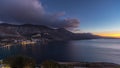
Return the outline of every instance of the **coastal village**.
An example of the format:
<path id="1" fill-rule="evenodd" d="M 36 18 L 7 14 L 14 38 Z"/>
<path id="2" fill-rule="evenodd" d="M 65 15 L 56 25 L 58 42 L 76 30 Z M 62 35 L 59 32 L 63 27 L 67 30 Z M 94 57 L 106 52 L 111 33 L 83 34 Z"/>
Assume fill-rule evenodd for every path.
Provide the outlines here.
<path id="1" fill-rule="evenodd" d="M 29 44 L 44 43 L 50 41 L 50 39 L 48 37 L 49 34 L 48 33 L 44 33 L 42 34 L 37 34 L 33 35 L 30 37 L 23 37 L 9 38 L 5 38 L 0 40 L 0 46 L 8 46 L 16 44 L 26 45 Z"/>

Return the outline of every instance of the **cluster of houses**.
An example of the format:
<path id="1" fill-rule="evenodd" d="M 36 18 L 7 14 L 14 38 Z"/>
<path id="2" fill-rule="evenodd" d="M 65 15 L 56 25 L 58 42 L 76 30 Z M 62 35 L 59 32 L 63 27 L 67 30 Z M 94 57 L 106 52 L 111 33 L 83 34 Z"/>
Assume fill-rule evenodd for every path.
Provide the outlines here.
<path id="1" fill-rule="evenodd" d="M 9 38 L 5 38 L 0 40 L 0 46 L 8 45 L 15 44 L 20 44 L 25 45 L 30 44 L 34 44 L 42 42 L 45 42 L 51 40 L 47 37 L 48 35 L 48 33 L 45 33 L 44 36 L 40 34 L 33 35 L 30 37 L 19 37 Z"/>

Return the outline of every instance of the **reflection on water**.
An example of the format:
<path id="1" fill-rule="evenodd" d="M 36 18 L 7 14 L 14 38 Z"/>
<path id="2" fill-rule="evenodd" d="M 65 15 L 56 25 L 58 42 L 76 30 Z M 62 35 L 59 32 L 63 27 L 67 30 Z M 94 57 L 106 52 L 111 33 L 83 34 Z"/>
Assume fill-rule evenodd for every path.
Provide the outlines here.
<path id="1" fill-rule="evenodd" d="M 120 47 L 119 43 L 120 45 L 120 40 L 116 39 L 118 40 L 113 39 L 115 40 L 110 39 L 112 40 L 98 39 L 100 40 L 82 40 L 78 41 L 64 42 L 50 42 L 47 44 L 28 45 L 14 45 L 5 47 L 1 47 L 0 50 L 0 59 L 2 59 L 9 56 L 23 54 L 21 55 L 25 55 L 35 58 L 38 63 L 42 62 L 43 61 L 48 60 L 65 61 L 84 61 L 95 62 L 93 61 L 98 62 L 111 62 L 120 64 Z"/>

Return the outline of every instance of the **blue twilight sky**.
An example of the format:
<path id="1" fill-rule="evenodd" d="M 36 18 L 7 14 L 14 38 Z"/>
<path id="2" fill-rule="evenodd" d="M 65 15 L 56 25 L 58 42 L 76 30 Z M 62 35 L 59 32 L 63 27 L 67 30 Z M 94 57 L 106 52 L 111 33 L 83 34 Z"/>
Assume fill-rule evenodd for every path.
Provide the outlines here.
<path id="1" fill-rule="evenodd" d="M 51 13 L 63 12 L 65 13 L 65 17 L 76 18 L 78 18 L 80 21 L 80 28 L 79 26 L 80 31 L 85 32 L 93 32 L 91 33 L 98 32 L 113 32 L 120 31 L 120 0 L 41 0 L 42 4 L 43 5 L 45 10 Z"/>

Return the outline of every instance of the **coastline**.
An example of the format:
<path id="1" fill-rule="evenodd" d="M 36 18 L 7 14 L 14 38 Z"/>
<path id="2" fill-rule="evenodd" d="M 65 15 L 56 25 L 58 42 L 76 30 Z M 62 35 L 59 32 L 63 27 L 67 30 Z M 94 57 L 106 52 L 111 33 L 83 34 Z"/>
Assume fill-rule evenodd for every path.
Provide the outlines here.
<path id="1" fill-rule="evenodd" d="M 52 60 L 48 60 L 43 62 L 41 63 L 43 64 L 35 64 L 35 68 L 37 67 L 38 68 L 45 68 L 47 67 L 50 68 L 48 67 L 53 68 L 65 68 L 63 67 L 68 68 L 120 68 L 120 65 L 118 64 L 106 62 L 59 62 Z M 0 67 L 4 67 L 8 66 L 9 67 L 6 63 L 5 65 L 1 59 L 0 61 Z"/>
<path id="2" fill-rule="evenodd" d="M 118 64 L 106 62 L 59 62 L 57 63 L 61 65 L 65 65 L 75 68 L 120 68 L 120 65 Z"/>

